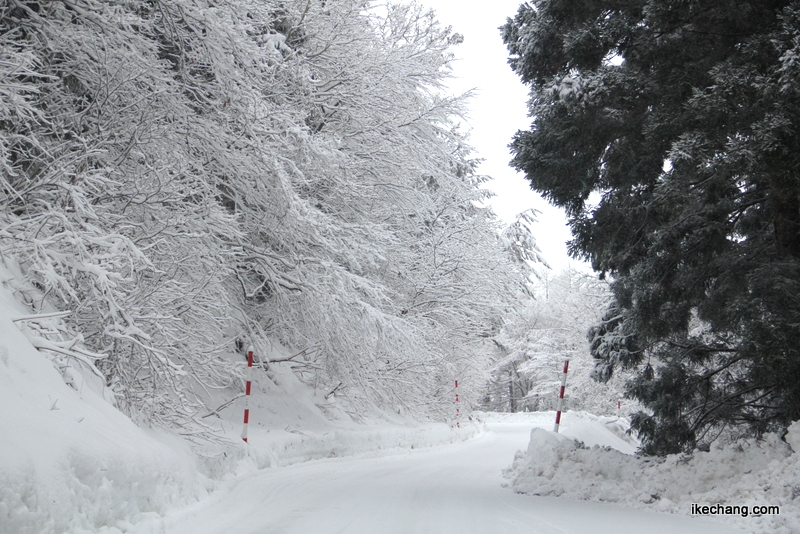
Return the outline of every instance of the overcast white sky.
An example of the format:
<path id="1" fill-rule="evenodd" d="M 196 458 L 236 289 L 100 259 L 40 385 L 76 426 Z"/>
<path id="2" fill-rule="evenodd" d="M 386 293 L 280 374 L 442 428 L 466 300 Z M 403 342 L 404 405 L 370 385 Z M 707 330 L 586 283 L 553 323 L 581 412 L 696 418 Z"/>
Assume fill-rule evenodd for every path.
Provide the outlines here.
<path id="1" fill-rule="evenodd" d="M 470 89 L 476 89 L 476 96 L 471 100 L 469 121 L 471 144 L 476 148 L 477 156 L 485 160 L 478 172 L 494 177 L 489 186 L 497 195 L 491 203 L 494 210 L 504 222 L 510 223 L 518 213 L 532 207 L 542 211 L 534 236 L 550 266 L 557 270 L 571 263 L 578 268 L 578 262 L 567 257 L 565 243 L 571 237 L 563 213 L 550 205 L 530 189 L 526 179 L 507 165 L 511 158 L 508 147 L 514 132 L 531 126 L 527 113 L 527 90 L 506 63 L 507 53 L 498 28 L 510 17 L 515 14 L 522 0 L 495 0 L 479 2 L 475 0 L 418 0 L 434 9 L 440 22 L 445 26 L 452 26 L 454 32 L 464 35 L 464 42 L 453 50 L 459 59 L 454 66 L 453 92 L 462 93 Z"/>

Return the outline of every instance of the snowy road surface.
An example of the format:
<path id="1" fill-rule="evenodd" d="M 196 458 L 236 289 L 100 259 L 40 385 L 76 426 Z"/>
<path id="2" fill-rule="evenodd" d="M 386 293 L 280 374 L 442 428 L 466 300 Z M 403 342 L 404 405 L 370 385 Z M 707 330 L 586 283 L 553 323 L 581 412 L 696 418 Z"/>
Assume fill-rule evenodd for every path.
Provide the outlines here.
<path id="1" fill-rule="evenodd" d="M 490 432 L 465 442 L 376 458 L 348 458 L 320 460 L 282 468 L 263 470 L 242 479 L 229 491 L 164 518 L 163 529 L 169 534 L 323 534 L 334 533 L 383 534 L 450 533 L 458 534 L 643 533 L 720 534 L 734 531 L 731 526 L 703 518 L 692 518 L 624 508 L 615 505 L 519 495 L 502 486 L 501 470 L 509 466 L 516 450 L 526 448 L 530 425 L 496 423 L 489 426 Z"/>

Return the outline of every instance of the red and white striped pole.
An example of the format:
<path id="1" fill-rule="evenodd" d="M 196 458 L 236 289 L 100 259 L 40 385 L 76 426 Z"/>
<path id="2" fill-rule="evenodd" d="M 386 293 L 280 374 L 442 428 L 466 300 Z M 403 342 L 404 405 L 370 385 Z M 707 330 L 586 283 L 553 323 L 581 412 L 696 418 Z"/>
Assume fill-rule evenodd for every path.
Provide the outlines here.
<path id="1" fill-rule="evenodd" d="M 460 417 L 459 398 L 458 389 L 457 391 L 458 385 L 458 380 L 455 380 L 455 391 L 456 413 L 456 425 L 459 429 L 460 427 Z"/>
<path id="2" fill-rule="evenodd" d="M 248 367 L 246 375 L 246 388 L 245 395 L 244 418 L 242 436 L 243 442 L 248 442 L 249 405 L 250 396 L 251 392 L 252 370 L 254 353 L 252 347 L 247 350 Z"/>
<path id="3" fill-rule="evenodd" d="M 562 377 L 558 403 L 557 408 L 556 419 L 555 423 L 554 432 L 558 432 L 560 423 L 563 406 L 563 401 L 564 397 L 566 380 L 568 369 L 569 364 L 569 360 L 565 360 Z"/>

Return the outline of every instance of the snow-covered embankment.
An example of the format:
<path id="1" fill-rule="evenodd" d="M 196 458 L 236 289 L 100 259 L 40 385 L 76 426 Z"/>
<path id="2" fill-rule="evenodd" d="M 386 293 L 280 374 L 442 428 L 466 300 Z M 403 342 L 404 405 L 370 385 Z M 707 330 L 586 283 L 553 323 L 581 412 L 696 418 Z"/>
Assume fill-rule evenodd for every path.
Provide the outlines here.
<path id="1" fill-rule="evenodd" d="M 241 442 L 241 400 L 231 403 L 217 415 L 204 419 L 215 432 L 216 441 L 189 443 L 172 433 L 137 426 L 114 406 L 114 397 L 87 365 L 69 358 L 59 363 L 35 348 L 25 333 L 25 321 L 18 320 L 32 313 L 12 295 L 13 275 L 0 267 L 0 533 L 27 534 L 102 532 L 106 534 L 137 532 L 143 523 L 157 524 L 168 511 L 201 500 L 234 478 L 247 472 L 325 457 L 384 452 L 395 448 L 415 448 L 462 440 L 480 430 L 475 424 L 456 432 L 444 423 L 421 424 L 375 412 L 359 424 L 341 413 L 323 414 L 324 397 L 299 381 L 288 368 L 275 367 L 269 374 L 258 371 L 253 395 L 250 444 Z M 220 399 L 235 399 L 240 393 L 235 387 L 216 392 Z M 324 409 L 336 413 L 335 405 Z"/>

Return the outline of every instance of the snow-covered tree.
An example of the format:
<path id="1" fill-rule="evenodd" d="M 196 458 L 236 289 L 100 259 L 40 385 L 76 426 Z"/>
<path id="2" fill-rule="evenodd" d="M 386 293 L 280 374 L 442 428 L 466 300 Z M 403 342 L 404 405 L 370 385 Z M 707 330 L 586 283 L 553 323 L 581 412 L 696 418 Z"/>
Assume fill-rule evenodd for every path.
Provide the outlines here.
<path id="1" fill-rule="evenodd" d="M 534 298 L 514 319 L 509 321 L 500 339 L 504 354 L 495 362 L 488 393 L 484 400 L 487 407 L 504 411 L 555 410 L 564 360 L 570 360 L 568 379 L 568 408 L 602 414 L 612 412 L 623 393 L 621 380 L 616 379 L 609 384 L 599 384 L 590 378 L 594 365 L 586 338 L 589 331 L 606 310 L 611 294 L 607 283 L 590 274 L 568 267 L 557 273 L 543 272 L 534 286 Z"/>
<path id="2" fill-rule="evenodd" d="M 52 307 L 73 312 L 64 319 L 126 412 L 155 422 L 186 424 L 205 389 L 229 385 L 240 373 L 224 355 L 250 343 L 263 350 L 276 339 L 307 356 L 298 370 L 309 382 L 347 394 L 356 411 L 371 403 L 428 416 L 453 377 L 473 368 L 481 376 L 483 347 L 499 330 L 503 314 L 525 276 L 506 253 L 490 212 L 476 206 L 482 195 L 466 141 L 453 124 L 463 102 L 442 92 L 453 47 L 461 39 L 418 5 L 346 0 L 341 2 L 233 0 L 214 4 L 193 0 L 139 2 L 86 0 L 61 2 L 35 1 L 5 3 L 0 12 L 1 176 L 0 255 L 17 264 L 30 284 L 20 289 L 36 312 Z"/>
<path id="3" fill-rule="evenodd" d="M 613 280 L 615 306 L 595 331 L 608 341 L 594 340 L 601 378 L 610 376 L 611 369 L 637 367 L 640 372 L 628 391 L 650 409 L 632 420 L 649 452 L 667 453 L 705 445 L 727 430 L 755 435 L 782 428 L 800 417 L 800 357 L 800 309 L 794 296 L 800 288 L 800 187 L 797 172 L 797 60 L 799 3 L 793 0 L 736 0 L 676 1 L 539 0 L 523 4 L 503 28 L 512 67 L 531 88 L 532 129 L 518 133 L 513 142 L 514 165 L 526 173 L 533 187 L 568 212 L 575 238 L 571 249 Z"/>

